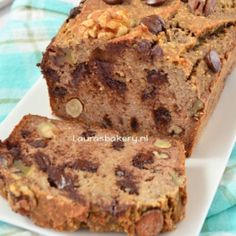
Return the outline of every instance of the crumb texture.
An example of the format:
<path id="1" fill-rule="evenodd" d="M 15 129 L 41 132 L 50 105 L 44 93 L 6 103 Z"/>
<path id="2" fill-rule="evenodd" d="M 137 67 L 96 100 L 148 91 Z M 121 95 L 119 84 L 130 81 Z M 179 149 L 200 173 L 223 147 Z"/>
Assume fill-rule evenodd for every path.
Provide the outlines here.
<path id="1" fill-rule="evenodd" d="M 38 225 L 55 229 L 61 231 L 65 230 L 74 231 L 84 227 L 94 231 L 110 231 L 125 232 L 129 235 L 144 235 L 146 222 L 150 222 L 150 230 L 156 234 L 160 232 L 172 230 L 179 221 L 184 217 L 186 200 L 186 183 L 184 163 L 185 159 L 183 147 L 179 142 L 162 139 L 153 139 L 137 144 L 133 142 L 113 141 L 107 142 L 103 141 L 93 142 L 88 139 L 105 136 L 113 137 L 119 133 L 99 128 L 91 128 L 71 122 L 50 120 L 43 117 L 27 115 L 23 119 L 10 136 L 0 147 L 0 192 L 9 202 L 13 210 L 32 219 Z M 78 138 L 83 138 L 83 142 L 79 142 Z"/>

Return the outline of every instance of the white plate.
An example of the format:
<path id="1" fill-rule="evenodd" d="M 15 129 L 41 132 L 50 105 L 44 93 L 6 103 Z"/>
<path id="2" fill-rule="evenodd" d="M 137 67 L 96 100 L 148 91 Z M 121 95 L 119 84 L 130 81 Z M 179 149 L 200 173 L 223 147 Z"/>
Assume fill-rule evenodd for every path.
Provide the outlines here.
<path id="1" fill-rule="evenodd" d="M 233 103 L 236 99 L 236 69 L 230 77 L 216 110 L 202 136 L 200 142 L 191 158 L 187 160 L 188 192 L 188 203 L 186 217 L 178 226 L 176 230 L 172 232 L 164 234 L 166 236 L 197 236 L 199 233 L 215 193 L 233 147 L 236 130 L 236 110 Z M 42 115 L 51 117 L 51 112 L 48 99 L 48 95 L 46 85 L 44 80 L 40 79 L 36 84 L 9 115 L 5 121 L 0 125 L 0 139 L 6 139 L 16 124 L 21 120 L 22 116 L 29 113 Z M 104 234 L 90 233 L 87 231 L 81 231 L 78 233 L 59 233 L 51 230 L 43 229 L 32 224 L 30 220 L 14 213 L 10 209 L 6 201 L 0 198 L 0 220 L 4 221 L 9 223 L 44 235 L 57 236 L 69 236 L 76 235 L 85 236 L 104 235 L 108 236 L 115 235 L 123 235 L 111 233 Z"/>

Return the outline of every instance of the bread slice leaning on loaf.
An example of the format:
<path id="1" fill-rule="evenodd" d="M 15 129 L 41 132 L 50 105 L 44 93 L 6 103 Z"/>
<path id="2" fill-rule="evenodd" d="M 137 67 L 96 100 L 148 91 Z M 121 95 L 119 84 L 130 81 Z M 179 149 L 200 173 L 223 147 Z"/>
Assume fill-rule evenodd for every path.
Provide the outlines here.
<path id="1" fill-rule="evenodd" d="M 92 127 L 88 128 L 87 126 L 73 122 L 59 121 L 32 115 L 26 115 L 14 130 L 8 139 L 0 143 L 0 193 L 7 200 L 14 211 L 30 218 L 36 224 L 42 227 L 55 229 L 61 231 L 75 231 L 86 228 L 96 232 L 112 231 L 117 232 L 125 232 L 129 235 L 147 236 L 154 236 L 161 232 L 173 230 L 178 222 L 185 216 L 186 194 L 185 158 L 183 145 L 176 141 L 157 138 L 140 142 L 132 141 L 126 142 L 113 138 L 120 134 L 115 131 Z M 106 136 L 106 142 L 101 138 Z"/>

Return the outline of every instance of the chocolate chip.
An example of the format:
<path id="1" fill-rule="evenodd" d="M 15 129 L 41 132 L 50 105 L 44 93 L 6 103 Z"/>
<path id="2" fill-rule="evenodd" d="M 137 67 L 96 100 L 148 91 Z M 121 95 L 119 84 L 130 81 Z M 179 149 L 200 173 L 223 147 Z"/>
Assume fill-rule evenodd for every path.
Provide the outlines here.
<path id="1" fill-rule="evenodd" d="M 206 4 L 204 8 L 204 15 L 207 16 L 211 14 L 214 10 L 216 6 L 216 0 L 206 0 Z"/>
<path id="2" fill-rule="evenodd" d="M 74 169 L 78 170 L 85 171 L 93 173 L 96 173 L 99 166 L 97 163 L 94 163 L 90 161 L 86 160 L 79 159 L 77 160 L 70 166 Z"/>
<path id="3" fill-rule="evenodd" d="M 154 154 L 152 152 L 149 152 L 145 153 L 139 153 L 133 157 L 132 164 L 137 168 L 142 169 L 146 169 L 146 165 L 153 164 L 154 162 Z"/>
<path id="4" fill-rule="evenodd" d="M 149 15 L 151 16 L 144 17 L 141 21 L 140 23 L 145 25 L 151 33 L 155 34 L 156 35 L 161 32 L 165 30 L 165 24 L 161 17 L 160 17 L 157 15 Z"/>
<path id="5" fill-rule="evenodd" d="M 130 178 L 132 177 L 132 174 L 127 170 L 126 169 L 119 166 L 117 166 L 115 170 L 115 174 L 117 177 L 121 177 Z"/>
<path id="6" fill-rule="evenodd" d="M 81 7 L 79 6 L 77 7 L 76 7 L 70 10 L 69 17 L 68 19 L 73 19 L 74 18 L 81 13 Z"/>
<path id="7" fill-rule="evenodd" d="M 114 202 L 113 200 L 110 206 L 109 205 L 108 212 L 112 215 L 117 217 L 118 216 L 119 216 L 123 215 L 127 210 L 127 206 L 125 205 L 120 205 L 118 201 L 116 199 Z"/>
<path id="8" fill-rule="evenodd" d="M 188 3 L 190 9 L 194 14 L 198 15 L 202 15 L 204 11 L 204 7 L 206 3 L 206 1 L 196 0 L 189 0 Z"/>
<path id="9" fill-rule="evenodd" d="M 208 66 L 214 73 L 218 73 L 221 69 L 221 62 L 220 58 L 218 54 L 215 50 L 211 50 L 207 55 L 205 59 Z"/>
<path id="10" fill-rule="evenodd" d="M 113 149 L 117 150 L 118 151 L 122 150 L 124 147 L 124 142 L 121 140 L 116 140 L 118 141 L 113 141 L 112 144 Z"/>
<path id="11" fill-rule="evenodd" d="M 37 140 L 29 141 L 29 143 L 32 147 L 39 148 L 45 148 L 47 145 L 47 141 L 43 139 L 39 139 Z"/>
<path id="12" fill-rule="evenodd" d="M 0 180 L 4 181 L 5 180 L 5 176 L 3 176 L 0 172 Z"/>
<path id="13" fill-rule="evenodd" d="M 9 152 L 13 158 L 14 157 L 15 159 L 19 159 L 19 158 L 21 155 L 21 148 L 19 144 L 17 143 L 12 143 L 8 141 L 6 141 L 6 146 L 9 151 Z"/>
<path id="14" fill-rule="evenodd" d="M 75 188 L 71 187 L 66 187 L 66 189 L 65 189 L 68 193 L 70 198 L 73 200 L 78 202 L 85 206 L 86 204 L 86 202 L 84 198 L 81 194 L 77 192 Z"/>
<path id="15" fill-rule="evenodd" d="M 18 146 L 18 143 L 13 143 L 7 140 L 6 142 L 6 146 L 9 151 L 11 149 Z M 2 143 L 1 142 L 1 144 L 2 144 Z"/>
<path id="16" fill-rule="evenodd" d="M 98 69 L 98 71 L 101 77 L 103 83 L 109 87 L 110 89 L 118 91 L 120 93 L 124 93 L 127 89 L 126 83 L 122 81 L 114 79 L 111 76 L 112 67 L 111 69 L 111 63 L 103 61 L 101 61 L 97 60 L 96 62 Z"/>
<path id="17" fill-rule="evenodd" d="M 124 93 L 125 92 L 127 88 L 126 83 L 122 81 L 116 80 L 106 77 L 105 80 L 105 82 L 108 86 L 109 87 L 114 90 L 116 90 L 122 93 Z"/>
<path id="18" fill-rule="evenodd" d="M 160 210 L 154 209 L 156 210 L 151 210 L 143 214 L 141 218 L 136 224 L 135 230 L 137 236 L 157 236 L 162 231 L 164 223 L 164 218 L 162 213 Z"/>
<path id="19" fill-rule="evenodd" d="M 74 173 L 66 171 L 63 166 L 58 166 L 60 167 L 55 167 L 53 168 L 57 171 L 59 171 L 59 176 L 58 174 L 59 179 L 57 179 L 57 188 L 62 189 L 68 192 L 69 193 L 69 197 L 73 199 L 74 200 L 79 201 L 85 203 L 84 200 L 81 195 L 77 192 L 77 188 L 81 187 L 80 186 L 78 182 L 78 175 L 77 175 Z M 52 177 L 56 175 L 52 174 Z M 56 179 L 55 180 L 56 182 Z"/>
<path id="20" fill-rule="evenodd" d="M 87 140 L 88 138 L 93 137 L 96 135 L 96 132 L 91 130 L 87 130 L 87 131 L 82 132 L 81 136 Z"/>
<path id="21" fill-rule="evenodd" d="M 165 0 L 146 0 L 147 5 L 155 6 L 159 6 L 165 3 L 167 1 Z"/>
<path id="22" fill-rule="evenodd" d="M 95 59 L 96 57 L 98 61 L 107 63 L 108 65 L 108 66 L 114 63 L 116 59 L 115 59 L 114 55 L 122 55 L 125 51 L 126 50 L 130 47 L 130 43 L 126 42 L 121 42 L 117 43 L 113 43 L 106 45 L 106 49 L 105 50 L 100 48 L 95 49 L 93 53 Z"/>
<path id="23" fill-rule="evenodd" d="M 59 82 L 60 80 L 60 78 L 56 70 L 49 68 L 45 68 L 47 69 L 43 69 L 43 72 L 46 78 L 54 81 Z"/>
<path id="24" fill-rule="evenodd" d="M 51 165 L 50 162 L 49 156 L 40 151 L 36 152 L 34 155 L 35 161 L 39 168 L 41 170 L 45 172 L 46 172 L 49 166 Z"/>
<path id="25" fill-rule="evenodd" d="M 21 136 L 25 139 L 30 136 L 31 132 L 27 130 L 22 130 L 21 132 Z"/>
<path id="26" fill-rule="evenodd" d="M 57 188 L 61 190 L 73 186 L 73 179 L 69 176 L 64 173 L 63 169 L 62 169 L 58 167 L 54 167 L 50 166 L 47 171 L 48 173 L 48 181 L 51 187 L 53 187 Z"/>
<path id="27" fill-rule="evenodd" d="M 20 156 L 21 152 L 21 151 L 20 147 L 12 147 L 14 148 L 10 149 L 10 153 L 13 157 L 18 158 Z"/>
<path id="28" fill-rule="evenodd" d="M 151 51 L 151 55 L 152 59 L 156 60 L 162 58 L 164 55 L 164 53 L 162 49 L 159 45 L 156 44 L 152 49 Z"/>
<path id="29" fill-rule="evenodd" d="M 157 94 L 156 89 L 154 86 L 150 86 L 152 87 L 149 87 L 143 91 L 143 93 L 141 97 L 142 101 L 146 101 L 145 100 L 154 98 L 156 95 Z"/>
<path id="30" fill-rule="evenodd" d="M 105 115 L 103 118 L 102 124 L 103 128 L 112 128 L 113 124 L 112 126 L 112 122 L 108 115 Z"/>
<path id="31" fill-rule="evenodd" d="M 202 15 L 207 16 L 211 14 L 214 10 L 216 5 L 216 0 L 204 0 L 206 1 L 198 0 L 189 0 L 188 3 L 190 9 L 194 14 L 198 15 Z"/>
<path id="32" fill-rule="evenodd" d="M 125 1 L 123 0 L 103 0 L 104 2 L 110 5 L 114 5 L 121 4 Z"/>
<path id="33" fill-rule="evenodd" d="M 131 128 L 134 132 L 138 132 L 140 125 L 139 127 L 139 123 L 136 117 L 132 117 L 130 123 Z"/>
<path id="34" fill-rule="evenodd" d="M 75 86 L 77 86 L 82 79 L 90 73 L 89 66 L 85 63 L 80 63 L 72 73 L 71 75 L 73 79 L 72 80 L 72 84 Z"/>
<path id="35" fill-rule="evenodd" d="M 160 70 L 156 70 L 152 69 L 154 70 L 149 71 L 147 77 L 147 79 L 148 83 L 152 83 L 157 85 L 161 85 L 167 82 L 168 80 L 167 74 L 164 71 Z"/>
<path id="36" fill-rule="evenodd" d="M 55 97 L 64 97 L 67 93 L 67 89 L 63 87 L 60 87 L 56 86 L 53 90 L 52 92 Z"/>
<path id="37" fill-rule="evenodd" d="M 138 188 L 136 182 L 135 182 L 131 179 L 127 178 L 125 179 L 124 179 L 117 181 L 117 185 L 119 186 L 121 190 L 129 194 L 134 195 L 138 195 Z"/>
<path id="38" fill-rule="evenodd" d="M 171 119 L 171 115 L 169 111 L 165 108 L 164 107 L 160 107 L 156 110 L 154 110 L 153 115 L 154 115 L 154 119 L 156 123 L 156 125 L 166 125 L 170 123 Z"/>
<path id="39" fill-rule="evenodd" d="M 87 0 L 81 0 L 79 6 L 74 8 L 70 11 L 69 18 L 68 16 L 67 22 L 71 19 L 75 18 L 76 16 L 80 14 L 84 4 L 86 1 Z"/>
<path id="40" fill-rule="evenodd" d="M 139 53 L 147 55 L 151 53 L 150 52 L 152 48 L 152 43 L 150 41 L 146 40 L 141 40 L 143 41 L 139 41 L 135 46 L 135 47 Z"/>
<path id="41" fill-rule="evenodd" d="M 153 176 L 149 177 L 146 179 L 145 178 L 145 182 L 151 182 L 155 177 L 156 176 Z"/>
<path id="42" fill-rule="evenodd" d="M 124 177 L 125 176 L 125 172 L 124 171 L 119 169 L 120 170 L 115 170 L 115 175 L 119 177 Z"/>

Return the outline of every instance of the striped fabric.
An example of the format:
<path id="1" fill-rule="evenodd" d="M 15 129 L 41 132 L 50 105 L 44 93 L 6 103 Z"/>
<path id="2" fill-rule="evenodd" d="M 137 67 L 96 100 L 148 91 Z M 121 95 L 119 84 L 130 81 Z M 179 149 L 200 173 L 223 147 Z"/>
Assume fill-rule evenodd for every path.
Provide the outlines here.
<path id="1" fill-rule="evenodd" d="M 1 31 L 0 34 L 0 121 L 4 119 L 9 112 L 35 82 L 40 76 L 40 72 L 36 65 L 41 59 L 41 52 L 44 51 L 50 40 L 55 34 L 60 26 L 66 18 L 69 11 L 79 1 L 65 0 L 16 0 L 13 5 L 9 21 Z"/>
<path id="2" fill-rule="evenodd" d="M 202 236 L 214 235 L 218 236 L 219 235 L 236 235 L 236 146 L 235 146 L 228 164 L 225 170 L 224 175 L 219 186 L 213 202 L 209 211 L 208 216 L 203 226 L 202 231 L 206 234 L 202 234 Z M 216 234 L 211 233 L 216 231 Z M 227 232 L 229 234 L 223 234 Z"/>
<path id="3" fill-rule="evenodd" d="M 78 4 L 78 0 L 15 0 L 12 9 L 9 21 L 0 32 L 0 121 L 2 121 L 40 76 L 40 72 L 36 65 L 40 61 L 42 56 L 41 52 L 44 51 L 51 39 L 58 30 L 60 26 L 67 16 L 69 11 L 73 6 Z M 202 230 L 201 236 L 229 236 L 236 235 L 236 147 L 235 147 L 229 163 L 215 197 Z M 37 235 L 0 222 L 0 236 L 22 236 Z"/>

